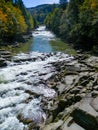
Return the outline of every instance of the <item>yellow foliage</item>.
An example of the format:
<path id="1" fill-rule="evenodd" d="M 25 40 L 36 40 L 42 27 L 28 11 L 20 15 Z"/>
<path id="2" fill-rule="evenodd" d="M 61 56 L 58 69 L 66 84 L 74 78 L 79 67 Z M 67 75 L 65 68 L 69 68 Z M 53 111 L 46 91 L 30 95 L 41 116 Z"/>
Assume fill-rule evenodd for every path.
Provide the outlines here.
<path id="1" fill-rule="evenodd" d="M 98 0 L 90 0 L 91 4 L 91 8 L 92 10 L 96 10 L 97 9 L 98 11 Z"/>
<path id="2" fill-rule="evenodd" d="M 27 26 L 25 22 L 25 20 L 22 14 L 22 13 L 18 7 L 14 6 L 13 6 L 11 2 L 6 2 L 8 3 L 3 3 L 0 10 L 0 33 L 2 36 L 11 37 L 9 36 L 13 37 L 17 34 L 19 34 L 25 32 L 27 30 Z M 0 3 L 1 5 L 1 1 Z"/>
<path id="3" fill-rule="evenodd" d="M 1 9 L 0 11 L 0 20 L 1 22 L 5 22 L 6 20 L 6 14 L 3 13 Z"/>
<path id="4" fill-rule="evenodd" d="M 28 29 L 29 27 L 29 30 L 34 28 L 34 21 L 30 13 L 28 13 L 28 11 L 24 8 L 26 7 L 16 5 L 11 2 L 11 0 L 7 1 L 3 0 L 0 0 L 0 38 L 3 39 L 1 38 L 5 39 L 9 39 L 14 37 L 19 34 L 25 33 Z"/>

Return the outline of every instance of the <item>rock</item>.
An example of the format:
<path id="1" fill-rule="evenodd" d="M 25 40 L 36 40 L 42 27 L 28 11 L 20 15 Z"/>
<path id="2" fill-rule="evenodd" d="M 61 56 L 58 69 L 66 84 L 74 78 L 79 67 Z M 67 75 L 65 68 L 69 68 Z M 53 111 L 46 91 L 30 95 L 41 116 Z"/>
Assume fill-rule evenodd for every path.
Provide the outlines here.
<path id="1" fill-rule="evenodd" d="M 49 123 L 51 124 L 47 125 L 43 128 L 40 130 L 57 130 L 63 123 L 63 121 L 62 120 L 58 120 L 60 121 L 53 123 Z"/>
<path id="2" fill-rule="evenodd" d="M 56 90 L 58 90 L 56 91 L 60 94 L 59 95 L 63 93 L 65 91 L 66 87 L 66 85 L 59 82 L 57 86 L 53 88 Z"/>
<path id="3" fill-rule="evenodd" d="M 95 91 L 95 90 L 91 93 L 92 95 L 92 97 L 97 97 L 98 95 L 98 91 Z"/>
<path id="4" fill-rule="evenodd" d="M 98 99 L 95 99 L 94 101 L 92 97 L 88 95 L 89 96 L 85 97 L 82 101 L 81 99 L 81 102 L 80 102 L 75 105 L 75 109 L 72 113 L 71 115 L 77 124 L 78 124 L 84 128 L 88 130 L 98 130 L 98 112 L 93 108 L 94 106 L 96 109 L 97 107 L 96 103 L 95 106 L 94 105 L 95 102 L 97 102 Z M 91 106 L 92 100 L 93 100 L 93 107 Z"/>
<path id="5" fill-rule="evenodd" d="M 67 75 L 64 80 L 66 85 L 72 85 L 72 84 L 74 81 L 78 76 L 76 75 Z"/>
<path id="6" fill-rule="evenodd" d="M 4 67 L 7 66 L 6 60 L 4 58 L 0 58 L 0 67 Z"/>
<path id="7" fill-rule="evenodd" d="M 91 105 L 95 110 L 96 111 L 98 112 L 98 95 L 96 98 L 92 100 Z M 98 116 L 96 114 L 97 118 L 98 120 Z"/>
<path id="8" fill-rule="evenodd" d="M 70 91 L 71 94 L 78 94 L 80 91 L 80 89 L 75 87 L 75 88 Z"/>
<path id="9" fill-rule="evenodd" d="M 71 117 L 69 117 L 63 124 L 60 128 L 59 130 L 86 130 L 74 122 L 73 118 Z"/>
<path id="10" fill-rule="evenodd" d="M 11 55 L 1 55 L 2 58 L 9 59 L 11 58 Z"/>
<path id="11" fill-rule="evenodd" d="M 91 57 L 86 60 L 85 60 L 87 64 L 92 66 L 95 67 L 93 66 L 98 66 L 98 57 L 94 56 L 91 56 Z"/>
<path id="12" fill-rule="evenodd" d="M 0 51 L 0 54 L 3 55 L 11 55 L 11 52 L 7 51 Z"/>
<path id="13" fill-rule="evenodd" d="M 0 58 L 0 63 L 5 61 L 5 59 L 4 58 Z"/>
<path id="14" fill-rule="evenodd" d="M 95 89 L 93 90 L 98 90 L 98 85 L 97 85 L 93 87 Z"/>

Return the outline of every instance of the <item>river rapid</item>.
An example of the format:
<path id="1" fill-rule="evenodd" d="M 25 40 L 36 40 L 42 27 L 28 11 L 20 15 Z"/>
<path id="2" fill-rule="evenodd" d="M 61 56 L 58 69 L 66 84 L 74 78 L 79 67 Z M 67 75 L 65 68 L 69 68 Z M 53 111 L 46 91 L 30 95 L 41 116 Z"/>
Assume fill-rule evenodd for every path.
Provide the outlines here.
<path id="1" fill-rule="evenodd" d="M 53 53 L 53 50 L 49 42 L 52 38 L 53 41 L 56 37 L 51 33 L 49 31 L 45 31 L 45 27 L 41 27 L 34 31 L 33 35 L 34 39 L 33 38 L 33 43 L 30 48 L 30 52 L 26 53 L 20 53 L 15 56 L 12 57 L 11 61 L 7 61 L 7 67 L 1 68 L 0 69 L 0 130 L 29 130 L 29 126 L 30 127 L 28 122 L 34 122 L 40 124 L 46 121 L 47 116 L 45 112 L 41 107 L 42 103 L 42 99 L 44 98 L 48 100 L 55 97 L 57 92 L 53 89 L 49 87 L 48 81 L 54 77 L 58 72 L 55 67 L 54 64 L 58 62 L 69 62 L 74 58 L 72 57 L 67 54 L 60 52 Z"/>

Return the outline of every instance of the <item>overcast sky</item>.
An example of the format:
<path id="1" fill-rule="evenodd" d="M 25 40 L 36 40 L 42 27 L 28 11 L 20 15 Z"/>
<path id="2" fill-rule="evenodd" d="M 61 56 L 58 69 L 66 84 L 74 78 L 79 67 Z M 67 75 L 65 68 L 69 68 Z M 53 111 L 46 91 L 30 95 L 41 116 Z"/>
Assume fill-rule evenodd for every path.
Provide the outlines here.
<path id="1" fill-rule="evenodd" d="M 59 2 L 59 0 L 21 0 L 23 1 L 25 6 L 28 7 L 34 7 L 38 5 L 45 4 L 60 3 Z"/>

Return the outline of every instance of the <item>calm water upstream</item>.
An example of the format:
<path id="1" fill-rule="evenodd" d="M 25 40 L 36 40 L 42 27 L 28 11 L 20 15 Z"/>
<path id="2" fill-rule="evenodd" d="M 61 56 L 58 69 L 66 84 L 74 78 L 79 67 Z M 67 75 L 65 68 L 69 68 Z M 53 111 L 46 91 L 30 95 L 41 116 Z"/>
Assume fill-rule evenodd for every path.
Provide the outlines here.
<path id="1" fill-rule="evenodd" d="M 7 48 L 4 48 L 16 54 L 17 53 L 23 52 L 24 53 L 31 52 L 33 51 L 46 53 L 55 52 L 64 52 L 68 54 L 75 54 L 76 52 L 73 48 L 66 43 L 62 41 L 58 38 L 50 31 L 46 30 L 45 26 L 39 26 L 39 28 L 37 28 L 37 29 L 33 31 L 32 36 L 33 34 L 33 38 L 29 41 L 28 42 L 23 44 L 23 43 L 18 47 L 12 48 L 14 47 L 10 48 L 11 47 Z"/>
<path id="2" fill-rule="evenodd" d="M 53 52 L 53 49 L 50 43 L 50 40 L 55 39 L 55 37 L 51 32 L 46 30 L 45 27 L 46 26 L 41 26 L 33 32 L 33 44 L 31 46 L 30 51 L 46 52 Z"/>
<path id="3" fill-rule="evenodd" d="M 30 51 L 46 52 L 48 53 L 51 52 L 64 52 L 70 54 L 74 54 L 76 53 L 74 49 L 66 43 L 57 38 L 51 31 L 46 30 L 45 26 L 40 26 L 40 27 L 36 29 L 33 33 L 33 41 L 30 47 Z"/>

